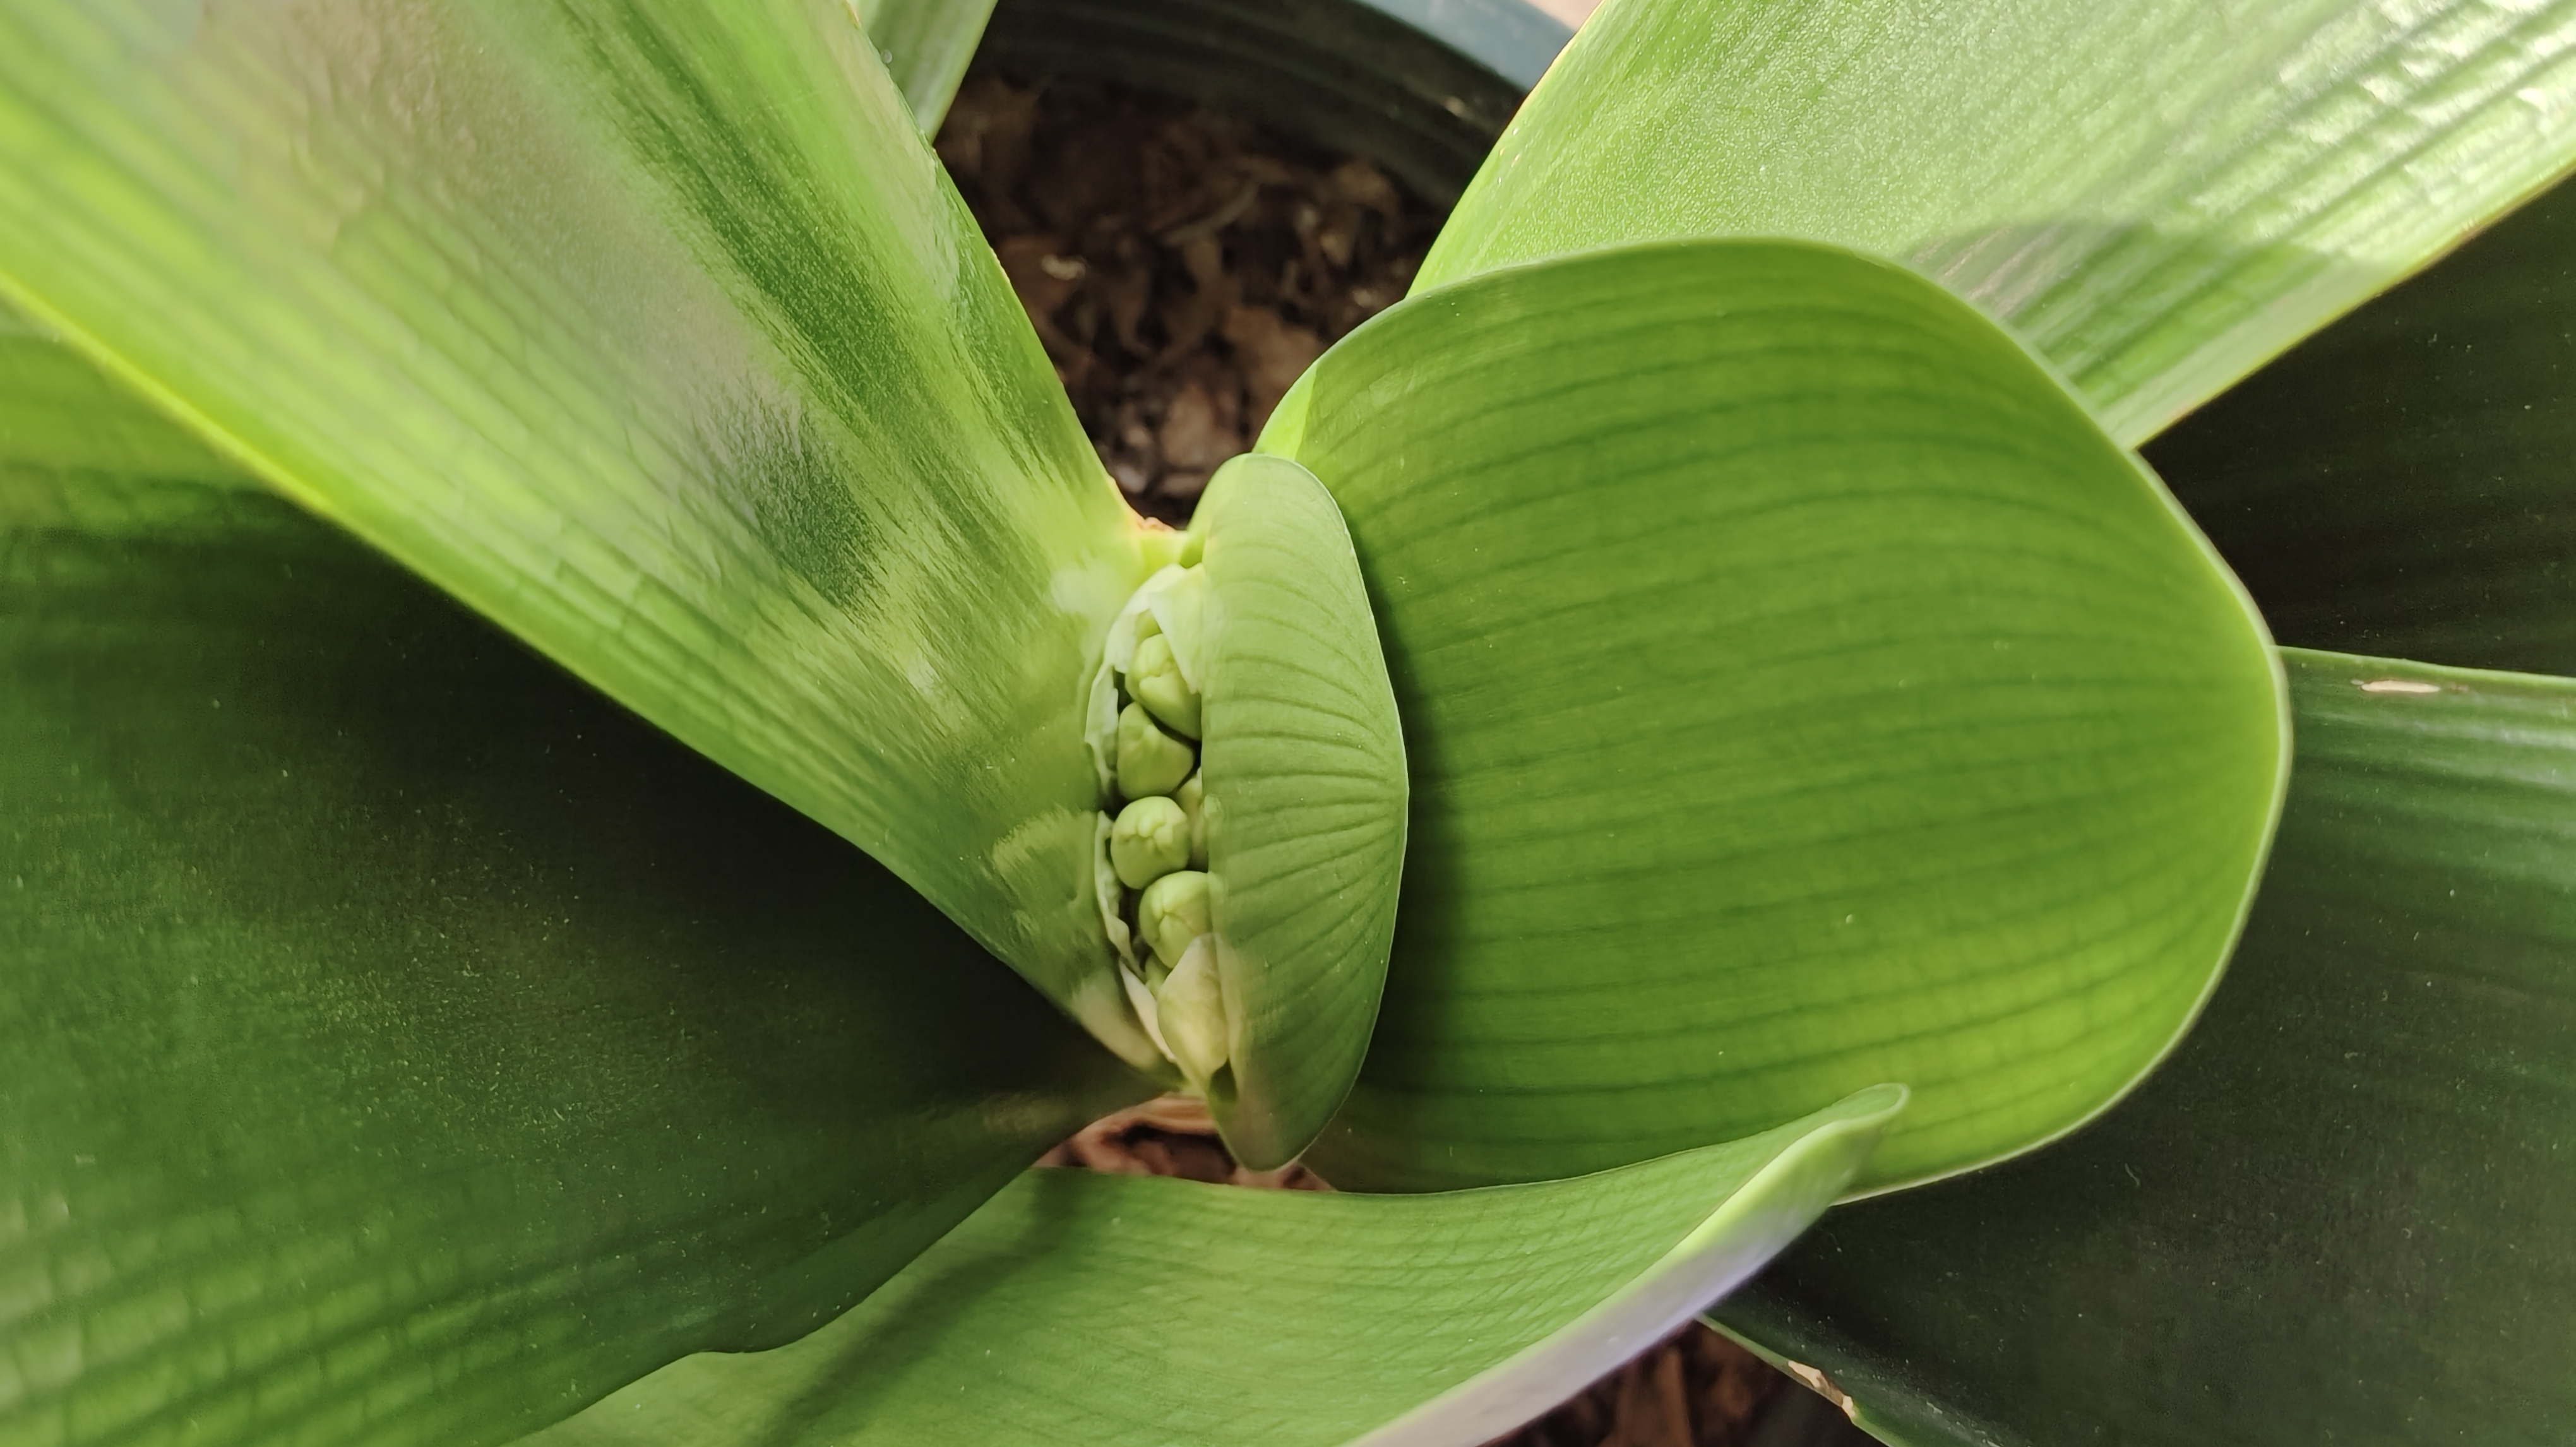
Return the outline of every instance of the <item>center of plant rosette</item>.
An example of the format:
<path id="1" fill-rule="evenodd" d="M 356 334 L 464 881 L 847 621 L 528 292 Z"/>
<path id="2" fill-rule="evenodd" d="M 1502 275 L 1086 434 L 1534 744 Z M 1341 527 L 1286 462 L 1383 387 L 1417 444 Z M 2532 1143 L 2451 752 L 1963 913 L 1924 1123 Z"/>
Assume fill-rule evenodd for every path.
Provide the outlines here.
<path id="1" fill-rule="evenodd" d="M 1204 787 L 1198 758 L 1204 710 L 1198 685 L 1206 584 L 1203 565 L 1167 564 L 1133 595 L 1113 624 L 1092 688 L 1089 735 L 1103 778 L 1103 810 L 1098 819 L 1095 881 L 1106 936 L 1119 957 L 1122 980 L 1148 1034 L 1194 1085 L 1204 1086 L 1226 1069 L 1227 1045 L 1209 921 Z"/>
<path id="2" fill-rule="evenodd" d="M 1147 1035 L 1202 1097 L 1239 1158 L 1259 1169 L 1289 1160 L 1321 1129 L 1355 1078 L 1377 1010 L 1392 932 L 1405 833 L 1406 771 L 1393 694 L 1351 543 L 1331 497 L 1312 475 L 1286 459 L 1250 455 L 1230 462 L 1212 478 L 1191 526 L 1112 622 L 1087 698 L 1086 732 L 1102 786 L 1091 868 L 1103 931 L 1127 997 Z"/>

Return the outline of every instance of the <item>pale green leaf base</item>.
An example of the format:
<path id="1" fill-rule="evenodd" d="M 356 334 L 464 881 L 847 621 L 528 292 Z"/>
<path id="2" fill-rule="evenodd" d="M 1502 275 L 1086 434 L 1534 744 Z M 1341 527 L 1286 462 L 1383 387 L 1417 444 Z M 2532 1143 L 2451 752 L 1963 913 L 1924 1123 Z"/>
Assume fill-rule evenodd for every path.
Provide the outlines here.
<path id="1" fill-rule="evenodd" d="M 701 1356 L 675 1365 L 531 1440 L 528 1447 L 799 1447 L 966 1443 L 984 1447 L 1167 1444 L 1176 1447 L 1472 1446 L 1527 1419 L 1654 1340 L 1771 1255 L 1842 1190 L 1904 1098 L 1884 1086 L 1757 1137 L 1580 1179 L 1409 1198 L 1269 1191 L 1069 1171 L 1031 1171 L 856 1310 L 795 1346 L 751 1356 Z"/>

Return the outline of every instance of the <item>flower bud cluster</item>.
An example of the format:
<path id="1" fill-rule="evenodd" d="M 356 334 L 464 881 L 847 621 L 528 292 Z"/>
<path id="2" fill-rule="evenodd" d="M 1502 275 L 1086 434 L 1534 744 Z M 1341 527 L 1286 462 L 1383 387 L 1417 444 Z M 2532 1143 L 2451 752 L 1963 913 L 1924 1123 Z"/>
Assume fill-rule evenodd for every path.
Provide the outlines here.
<path id="1" fill-rule="evenodd" d="M 1166 566 L 1146 583 L 1114 622 L 1092 693 L 1088 730 L 1102 778 L 1103 802 L 1094 875 L 1102 922 L 1139 1015 L 1158 1045 L 1195 1082 L 1204 1082 L 1225 1065 L 1227 1049 L 1212 927 L 1205 802 L 1199 771 L 1203 716 L 1201 665 L 1206 582 L 1197 567 Z"/>

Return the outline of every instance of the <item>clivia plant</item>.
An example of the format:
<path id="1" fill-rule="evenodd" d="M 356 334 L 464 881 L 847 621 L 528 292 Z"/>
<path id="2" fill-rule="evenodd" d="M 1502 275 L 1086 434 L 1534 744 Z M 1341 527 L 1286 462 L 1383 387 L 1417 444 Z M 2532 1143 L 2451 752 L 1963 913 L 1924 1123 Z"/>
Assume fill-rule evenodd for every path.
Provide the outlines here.
<path id="1" fill-rule="evenodd" d="M 1101 472 L 998 268 L 923 140 L 981 15 L 939 4 L 860 16 L 823 0 L 247 5 L 11 0 L 0 16 L 0 522 L 0 1443 L 626 1443 L 1483 1441 L 1738 1287 L 1840 1199 L 2004 1181 L 2099 1139 L 2208 1003 L 2257 896 L 2298 746 L 2336 782 L 2378 780 L 2351 833 L 2293 803 L 2273 877 L 2409 900 L 2462 872 L 2519 914 L 2445 916 L 2492 1008 L 2564 1016 L 2568 685 L 2276 648 L 2243 588 L 2133 446 L 2551 182 L 2576 156 L 2563 5 L 1997 5 L 1935 18 L 1898 5 L 1611 0 L 1540 85 L 1456 210 L 1410 296 L 1326 352 L 1180 533 L 1138 520 Z M 1910 1302 L 1974 1294 L 1914 1250 L 1819 1311 L 1769 1281 L 1736 1329 L 1833 1370 L 1891 1441 L 1992 1441 L 2010 1391 L 1960 1415 L 1901 1341 Z M 1314 1161 L 1333 1195 L 1021 1170 L 1078 1123 L 1171 1086 L 1197 1091 L 1246 1162 Z M 2463 1129 L 2539 1131 L 2569 1056 L 2542 1028 Z M 2502 1192 L 2406 1221 L 2468 1237 L 2566 1184 L 2536 1144 L 2486 1165 Z M 2563 1242 L 2537 1235 L 2508 1308 L 2531 1343 L 2567 1342 Z M 2501 1350 L 2437 1304 L 2391 1330 L 2442 1362 Z M 2564 1378 L 2489 1399 L 2496 1441 L 2565 1420 Z M 2361 1152 L 2302 1164 L 2350 1195 L 2397 1189 Z M 2339 887 L 2289 850 L 2321 839 L 2380 869 Z M 2402 1121 L 2424 1113 L 2378 1059 L 2342 1067 Z M 2353 1361 L 2284 1365 L 2314 1412 Z M 2317 1261 L 2376 1218 L 2337 1205 Z"/>

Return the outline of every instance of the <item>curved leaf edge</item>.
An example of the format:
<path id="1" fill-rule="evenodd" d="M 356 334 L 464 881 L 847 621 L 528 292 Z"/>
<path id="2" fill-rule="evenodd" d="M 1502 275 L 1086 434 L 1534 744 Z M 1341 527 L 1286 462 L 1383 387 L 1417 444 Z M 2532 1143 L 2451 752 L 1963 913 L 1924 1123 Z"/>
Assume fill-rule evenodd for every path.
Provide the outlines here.
<path id="1" fill-rule="evenodd" d="M 1473 1447 L 1521 1425 L 1743 1281 L 1811 1224 L 1871 1152 L 1908 1091 L 1882 1083 L 1825 1109 L 1739 1139 L 1577 1177 L 1414 1195 L 1282 1193 L 1161 1177 L 1034 1169 L 849 1315 L 778 1351 L 695 1355 L 527 1441 L 533 1447 L 820 1447 L 824 1444 L 974 1440 L 998 1443 L 1259 1442 L 1314 1447 Z M 1199 1252 L 1228 1239 L 1221 1273 Z"/>
<path id="2" fill-rule="evenodd" d="M 1863 1167 L 1888 1123 L 1904 1109 L 1911 1092 L 1901 1084 L 1868 1087 L 1812 1116 L 1768 1133 L 1792 1138 L 1647 1271 L 1556 1331 L 1351 1443 L 1348 1447 L 1461 1447 L 1513 1430 L 1626 1361 L 1747 1281 L 1823 1212 L 1827 1177 L 1846 1182 Z"/>
<path id="3" fill-rule="evenodd" d="M 1436 306 L 1454 288 L 1486 284 L 1490 279 L 1584 262 L 1608 254 L 1705 248 L 1786 247 L 1833 255 L 1911 280 L 1962 317 L 2002 335 L 2117 447 L 2192 543 L 2209 569 L 2221 579 L 2259 642 L 2268 666 L 2277 732 L 2270 791 L 2252 869 L 2240 893 L 2219 960 L 2169 1036 L 2126 1082 L 2086 1113 L 2045 1136 L 1992 1156 L 1939 1171 L 1871 1185 L 1842 1199 L 1854 1201 L 1930 1184 L 2008 1161 L 2072 1135 L 2127 1098 L 2174 1053 L 2207 1008 L 2245 931 L 2279 829 L 2293 768 L 2294 736 L 2289 681 L 2281 650 L 2247 587 L 2152 467 L 2103 422 L 2099 412 L 2052 361 L 2012 330 L 1928 277 L 1902 263 L 1837 244 L 1794 237 L 1717 236 L 1640 241 L 1559 254 L 1478 271 L 1408 295 L 1368 319 L 1311 363 L 1286 393 L 1253 445 L 1255 451 L 1295 460 L 1304 436 L 1316 377 L 1334 351 L 1412 307 Z"/>

